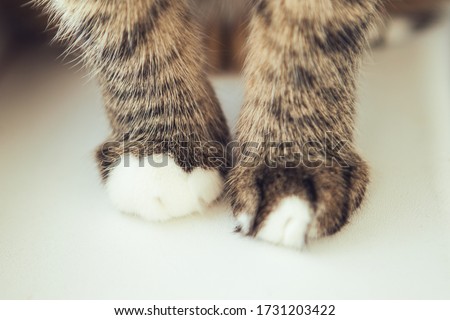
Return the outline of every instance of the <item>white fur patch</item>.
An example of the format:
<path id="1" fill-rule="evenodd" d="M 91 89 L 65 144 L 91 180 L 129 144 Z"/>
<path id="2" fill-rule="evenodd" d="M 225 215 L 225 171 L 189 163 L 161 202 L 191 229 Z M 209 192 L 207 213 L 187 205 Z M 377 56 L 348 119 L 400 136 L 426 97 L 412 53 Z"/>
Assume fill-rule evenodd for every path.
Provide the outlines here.
<path id="1" fill-rule="evenodd" d="M 305 238 L 307 230 L 312 218 L 312 210 L 308 202 L 296 196 L 292 196 L 282 199 L 276 209 L 267 217 L 258 233 L 257 233 L 256 238 L 273 243 L 273 244 L 296 248 L 302 248 L 305 243 Z"/>
<path id="2" fill-rule="evenodd" d="M 196 167 L 191 173 L 187 173 L 178 166 L 172 158 L 166 155 L 159 154 L 140 159 L 132 155 L 122 156 L 120 164 L 110 172 L 106 185 L 107 191 L 114 205 L 124 213 L 135 214 L 151 221 L 161 221 L 183 216 L 198 212 L 202 212 L 221 195 L 223 188 L 223 180 L 218 170 L 207 170 Z M 125 163 L 125 158 L 129 158 L 129 163 Z M 154 165 L 163 163 L 165 165 Z"/>

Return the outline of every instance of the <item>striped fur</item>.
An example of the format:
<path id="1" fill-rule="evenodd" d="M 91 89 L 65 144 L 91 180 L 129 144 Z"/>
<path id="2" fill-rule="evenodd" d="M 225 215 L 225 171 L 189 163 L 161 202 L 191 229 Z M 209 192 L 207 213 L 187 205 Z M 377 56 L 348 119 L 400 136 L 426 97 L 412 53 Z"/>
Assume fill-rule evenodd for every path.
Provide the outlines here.
<path id="1" fill-rule="evenodd" d="M 245 214 L 245 221 L 251 220 L 251 225 L 243 231 L 247 235 L 256 237 L 282 199 L 294 196 L 307 202 L 313 213 L 305 235 L 305 240 L 333 234 L 341 229 L 362 203 L 369 178 L 369 168 L 353 146 L 353 137 L 356 101 L 356 81 L 361 62 L 374 27 L 380 22 L 382 0 L 251 0 L 248 52 L 245 67 L 246 89 L 245 101 L 237 127 L 237 160 L 228 176 L 226 191 L 236 217 Z M 102 177 L 107 180 L 109 171 L 124 152 L 143 157 L 156 153 L 170 154 L 187 173 L 197 167 L 209 169 L 217 168 L 225 175 L 229 158 L 223 155 L 224 147 L 230 139 L 227 126 L 218 102 L 206 76 L 201 37 L 187 0 L 41 0 L 59 23 L 58 38 L 69 41 L 73 50 L 80 50 L 82 60 L 97 77 L 101 86 L 112 131 L 109 143 L 102 145 L 97 153 Z M 190 152 L 199 149 L 200 153 Z"/>
<path id="2" fill-rule="evenodd" d="M 207 142 L 225 144 L 229 139 L 228 129 L 217 99 L 206 76 L 200 38 L 196 35 L 197 27 L 187 7 L 187 1 L 161 0 L 111 1 L 89 0 L 84 1 L 72 0 L 53 0 L 45 2 L 49 11 L 59 23 L 57 39 L 66 40 L 71 44 L 70 50 L 78 50 L 82 60 L 93 74 L 97 76 L 102 90 L 107 114 L 113 131 L 107 142 L 98 149 L 97 156 L 103 179 L 107 178 L 109 170 L 125 151 L 141 156 L 157 153 L 170 153 L 178 164 L 188 172 L 196 167 L 213 168 L 217 167 L 225 174 L 225 166 L 221 163 L 213 163 L 212 159 L 223 156 L 220 149 L 216 151 L 202 146 Z M 194 148 L 203 150 L 200 157 L 193 152 Z M 188 140 L 191 144 L 186 146 Z"/>
<path id="3" fill-rule="evenodd" d="M 259 2 L 251 21 L 249 52 L 245 72 L 247 83 L 245 102 L 238 125 L 237 139 L 241 142 L 254 141 L 263 143 L 267 140 L 292 143 L 288 148 L 270 148 L 260 147 L 253 151 L 260 154 L 260 162 L 250 168 L 238 164 L 231 172 L 228 182 L 228 190 L 236 215 L 243 213 L 254 215 L 255 219 L 249 234 L 256 235 L 259 229 L 278 202 L 288 196 L 297 195 L 309 201 L 314 211 L 314 218 L 310 226 L 311 233 L 308 238 L 333 234 L 347 222 L 349 217 L 359 206 L 363 198 L 368 180 L 368 167 L 357 153 L 352 143 L 354 126 L 356 77 L 368 41 L 367 37 L 379 17 L 380 8 L 378 1 L 366 0 L 305 0 L 267 1 Z M 345 142 L 345 147 L 336 155 L 327 141 L 327 134 L 332 134 L 336 142 Z M 309 143 L 322 144 L 318 153 L 315 148 L 304 150 Z M 297 155 L 301 157 L 300 162 L 291 160 Z M 267 163 L 274 163 L 273 168 L 268 168 Z M 246 159 L 245 153 L 237 156 Z"/>

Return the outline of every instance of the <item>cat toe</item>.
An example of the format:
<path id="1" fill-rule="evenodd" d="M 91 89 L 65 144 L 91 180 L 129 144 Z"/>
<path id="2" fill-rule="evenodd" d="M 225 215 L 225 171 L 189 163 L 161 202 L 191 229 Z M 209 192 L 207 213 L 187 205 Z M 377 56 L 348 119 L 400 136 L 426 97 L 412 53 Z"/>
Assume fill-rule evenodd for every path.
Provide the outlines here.
<path id="1" fill-rule="evenodd" d="M 122 212 L 139 216 L 151 221 L 162 221 L 197 213 L 202 213 L 216 200 L 220 197 L 223 189 L 223 179 L 218 170 L 210 169 L 196 168 L 190 172 L 185 171 L 169 156 L 161 154 L 139 159 L 131 155 L 123 156 L 116 166 L 110 172 L 106 184 L 107 191 L 114 205 Z"/>
<path id="2" fill-rule="evenodd" d="M 237 216 L 238 226 L 239 230 L 245 234 L 251 234 L 257 239 L 277 245 L 293 248 L 301 249 L 305 245 L 307 232 L 313 216 L 313 211 L 308 202 L 296 196 L 290 196 L 282 199 L 274 209 L 265 217 L 263 221 L 258 224 L 254 220 L 250 215 L 244 213 Z"/>
<path id="3" fill-rule="evenodd" d="M 312 218 L 313 213 L 308 202 L 298 197 L 292 196 L 283 199 L 273 211 L 269 214 L 261 225 L 255 236 L 258 239 L 263 240 L 278 245 L 295 248 L 301 248 L 304 246 L 306 239 L 306 233 Z"/>

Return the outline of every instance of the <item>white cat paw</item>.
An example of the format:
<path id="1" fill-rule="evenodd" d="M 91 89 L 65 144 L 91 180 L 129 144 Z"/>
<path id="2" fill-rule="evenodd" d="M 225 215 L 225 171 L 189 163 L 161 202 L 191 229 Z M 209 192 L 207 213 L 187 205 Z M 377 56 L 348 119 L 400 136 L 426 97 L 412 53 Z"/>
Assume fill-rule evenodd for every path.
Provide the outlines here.
<path id="1" fill-rule="evenodd" d="M 152 221 L 162 221 L 195 213 L 201 213 L 220 197 L 223 189 L 223 179 L 220 173 L 214 169 L 207 170 L 200 168 L 196 168 L 190 173 L 185 172 L 170 156 L 160 154 L 140 159 L 132 155 L 122 156 L 119 164 L 110 171 L 106 186 L 107 191 L 114 205 L 122 212 L 137 215 Z M 127 164 L 125 158 L 129 159 Z"/>
<path id="2" fill-rule="evenodd" d="M 254 237 L 258 239 L 277 245 L 300 249 L 305 245 L 306 235 L 310 224 L 312 220 L 313 212 L 308 202 L 296 196 L 290 196 L 281 200 L 277 206 L 266 218 L 262 223 Z M 253 218 L 245 213 L 237 215 L 237 220 L 239 225 L 239 229 L 245 234 L 249 232 L 253 223 Z"/>

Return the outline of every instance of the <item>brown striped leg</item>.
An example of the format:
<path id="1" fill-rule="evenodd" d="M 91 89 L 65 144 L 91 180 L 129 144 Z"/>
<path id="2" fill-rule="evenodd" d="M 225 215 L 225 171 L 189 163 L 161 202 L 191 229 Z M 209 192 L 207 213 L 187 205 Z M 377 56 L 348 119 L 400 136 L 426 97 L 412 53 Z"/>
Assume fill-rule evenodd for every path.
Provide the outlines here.
<path id="1" fill-rule="evenodd" d="M 355 82 L 369 30 L 377 18 L 379 9 L 376 1 L 368 0 L 261 0 L 255 10 L 251 23 L 249 54 L 245 71 L 247 82 L 245 102 L 238 125 L 237 138 L 243 147 L 238 155 L 239 161 L 231 171 L 227 184 L 228 193 L 239 224 L 238 229 L 244 234 L 277 244 L 294 247 L 302 247 L 307 240 L 333 234 L 340 230 L 347 222 L 350 216 L 359 206 L 364 196 L 368 179 L 368 167 L 353 147 L 353 131 L 355 111 Z"/>
<path id="2" fill-rule="evenodd" d="M 151 220 L 162 220 L 203 210 L 220 196 L 225 170 L 222 147 L 229 139 L 228 129 L 217 99 L 206 77 L 202 50 L 196 26 L 192 20 L 185 0 L 83 0 L 44 0 L 50 9 L 59 19 L 59 38 L 70 39 L 74 48 L 80 49 L 82 58 L 89 69 L 97 75 L 103 94 L 107 113 L 112 129 L 110 139 L 98 149 L 97 158 L 104 182 L 114 204 L 122 211 L 142 216 Z"/>

